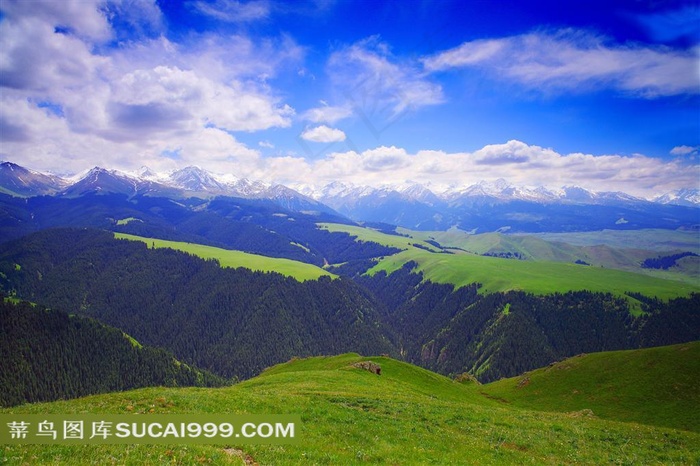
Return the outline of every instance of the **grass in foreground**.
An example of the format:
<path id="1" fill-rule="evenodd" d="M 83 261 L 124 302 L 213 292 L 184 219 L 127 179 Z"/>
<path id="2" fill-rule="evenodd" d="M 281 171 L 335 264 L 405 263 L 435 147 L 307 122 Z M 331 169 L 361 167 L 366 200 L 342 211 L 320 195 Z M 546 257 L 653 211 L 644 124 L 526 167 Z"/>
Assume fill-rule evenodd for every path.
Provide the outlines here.
<path id="1" fill-rule="evenodd" d="M 700 458 L 700 437 L 697 433 L 560 414 L 529 411 L 505 405 L 480 395 L 478 386 L 461 384 L 417 367 L 383 357 L 368 358 L 382 366 L 381 376 L 353 367 L 352 363 L 367 359 L 351 353 L 342 356 L 299 360 L 273 367 L 260 376 L 232 387 L 217 389 L 175 389 L 155 388 L 88 397 L 78 400 L 22 406 L 0 412 L 29 413 L 142 413 L 224 413 L 301 414 L 300 445 L 290 446 L 239 445 L 201 446 L 188 445 L 148 446 L 14 446 L 0 450 L 1 460 L 13 464 L 242 464 L 244 455 L 261 464 L 549 464 L 582 463 L 696 464 Z"/>
<path id="2" fill-rule="evenodd" d="M 538 410 L 563 412 L 591 410 L 597 417 L 691 430 L 700 434 L 700 417 L 697 410 L 700 405 L 700 341 L 677 345 L 636 350 L 593 353 L 570 358 L 547 367 L 535 370 L 514 378 L 505 379 L 483 386 L 483 392 L 517 406 Z"/>
<path id="3" fill-rule="evenodd" d="M 143 237 L 121 233 L 116 233 L 114 238 L 145 242 L 149 247 L 162 248 L 168 248 L 188 253 L 204 259 L 216 259 L 221 266 L 234 268 L 241 267 L 264 272 L 276 272 L 296 279 L 300 281 L 315 280 L 322 276 L 336 277 L 318 266 L 288 259 L 270 257 L 198 244 L 172 241 Z"/>

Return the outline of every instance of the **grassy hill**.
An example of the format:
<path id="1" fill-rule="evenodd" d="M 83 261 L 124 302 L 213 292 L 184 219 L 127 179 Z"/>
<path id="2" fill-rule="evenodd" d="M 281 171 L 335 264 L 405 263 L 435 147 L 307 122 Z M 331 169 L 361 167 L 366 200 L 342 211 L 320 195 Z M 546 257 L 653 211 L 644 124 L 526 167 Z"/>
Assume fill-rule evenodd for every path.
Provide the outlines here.
<path id="1" fill-rule="evenodd" d="M 483 256 L 458 250 L 453 254 L 437 253 L 438 249 L 422 234 L 415 232 L 415 237 L 392 235 L 369 229 L 344 225 L 325 224 L 321 226 L 331 231 L 343 231 L 356 236 L 358 240 L 371 241 L 404 249 L 399 253 L 384 258 L 367 272 L 373 274 L 379 271 L 394 272 L 410 261 L 415 261 L 426 279 L 439 283 L 448 283 L 461 286 L 477 282 L 482 284 L 481 293 L 515 290 L 521 290 L 538 294 L 547 294 L 572 290 L 587 290 L 597 292 L 608 292 L 622 296 L 627 291 L 638 291 L 648 296 L 655 296 L 664 299 L 687 295 L 700 290 L 697 281 L 682 281 L 656 277 L 628 271 L 588 266 L 550 260 L 518 260 Z M 477 251 L 488 250 L 495 241 L 500 241 L 499 235 L 482 235 L 470 245 Z M 532 251 L 546 242 L 533 238 Z M 409 230 L 400 230 L 404 234 L 409 234 Z M 442 246 L 454 244 L 447 242 Z M 562 251 L 567 249 L 562 245 Z"/>
<path id="2" fill-rule="evenodd" d="M 142 241 L 151 247 L 160 248 L 168 248 L 188 253 L 204 259 L 216 259 L 222 267 L 244 267 L 255 271 L 276 272 L 296 279 L 300 281 L 315 280 L 322 276 L 334 276 L 334 275 L 314 265 L 288 259 L 265 256 L 192 243 L 172 241 L 143 237 L 121 233 L 115 233 L 115 238 L 138 241 Z"/>
<path id="3" fill-rule="evenodd" d="M 514 378 L 505 379 L 483 386 L 482 391 L 490 396 L 503 400 L 512 405 L 536 410 L 565 412 L 570 411 L 590 410 L 598 417 L 685 429 L 700 432 L 700 419 L 697 409 L 700 404 L 700 341 L 686 344 L 644 349 L 587 354 L 568 359 Z"/>
<path id="4" fill-rule="evenodd" d="M 478 254 L 502 255 L 510 253 L 526 260 L 563 262 L 574 263 L 582 261 L 593 266 L 624 270 L 673 280 L 697 283 L 700 278 L 700 262 L 695 257 L 666 271 L 640 267 L 642 263 L 646 259 L 677 252 L 696 252 L 700 250 L 700 236 L 696 232 L 659 230 L 617 231 L 608 230 L 596 232 L 548 234 L 505 234 L 497 233 L 469 234 L 460 230 L 425 232 L 407 230 L 399 228 L 400 233 L 407 234 L 416 239 L 437 241 L 443 247 L 456 248 Z"/>
<path id="5" fill-rule="evenodd" d="M 700 458 L 700 437 L 699 433 L 564 414 L 523 410 L 483 396 L 480 386 L 460 383 L 410 365 L 383 357 L 364 358 L 354 353 L 333 357 L 319 357 L 293 361 L 271 368 L 258 377 L 231 387 L 213 389 L 191 388 L 150 388 L 53 403 L 20 406 L 0 413 L 132 413 L 146 416 L 150 413 L 258 413 L 301 414 L 300 444 L 277 446 L 255 445 L 152 445 L 68 446 L 18 445 L 0 449 L 0 460 L 20 464 L 254 464 L 349 464 L 370 463 L 393 464 L 544 464 L 585 463 L 696 464 Z M 381 375 L 375 375 L 352 364 L 369 359 L 381 365 Z"/>

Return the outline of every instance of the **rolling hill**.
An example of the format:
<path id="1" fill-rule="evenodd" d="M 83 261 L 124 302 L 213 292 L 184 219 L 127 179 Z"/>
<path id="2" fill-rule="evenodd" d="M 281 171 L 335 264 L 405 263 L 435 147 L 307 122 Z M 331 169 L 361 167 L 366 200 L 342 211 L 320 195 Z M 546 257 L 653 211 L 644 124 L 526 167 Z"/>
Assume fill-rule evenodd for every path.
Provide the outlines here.
<path id="1" fill-rule="evenodd" d="M 191 464 L 355 464 L 367 462 L 389 464 L 555 464 L 570 463 L 599 464 L 614 462 L 695 464 L 700 458 L 700 433 L 582 416 L 577 413 L 550 413 L 519 408 L 483 396 L 480 392 L 489 388 L 470 383 L 460 383 L 408 364 L 384 357 L 362 357 L 356 354 L 344 354 L 339 356 L 298 359 L 270 368 L 258 377 L 230 387 L 214 389 L 190 388 L 150 388 L 53 403 L 24 405 L 0 413 L 104 413 L 146 416 L 150 413 L 276 413 L 301 415 L 302 424 L 298 431 L 299 443 L 295 445 L 238 445 L 234 442 L 221 445 L 110 445 L 73 446 L 19 445 L 6 446 L 0 453 L 4 458 L 35 464 L 63 464 L 110 463 L 152 465 L 166 463 Z M 371 361 L 381 366 L 381 376 L 357 367 L 361 361 Z M 684 405 L 690 410 L 696 405 Z"/>
<path id="2" fill-rule="evenodd" d="M 355 351 L 391 354 L 443 374 L 469 372 L 485 382 L 511 376 L 581 352 L 628 349 L 686 342 L 700 338 L 699 293 L 676 299 L 658 300 L 640 292 L 616 295 L 587 290 L 550 292 L 539 295 L 513 290 L 484 292 L 477 283 L 463 286 L 426 280 L 416 261 L 408 262 L 389 275 L 383 270 L 370 275 L 332 279 L 327 276 L 301 281 L 271 272 L 256 272 L 243 268 L 220 267 L 220 262 L 234 257 L 237 265 L 253 267 L 252 256 L 229 250 L 153 240 L 128 241 L 115 239 L 113 232 L 61 229 L 46 230 L 0 246 L 0 284 L 19 297 L 59 309 L 98 319 L 119 328 L 146 344 L 168 349 L 180 359 L 227 378 L 255 376 L 263 368 L 292 357 Z M 383 258 L 379 265 L 408 253 L 424 256 L 428 260 L 474 259 L 476 264 L 523 264 L 542 267 L 542 263 L 467 255 L 443 254 L 436 245 L 401 236 L 369 231 L 373 237 L 390 239 L 394 251 L 403 243 L 404 252 Z M 583 271 L 581 288 L 591 285 L 596 268 L 557 263 L 543 263 Z M 165 247 L 149 248 L 155 244 L 206 252 L 209 261 Z M 598 282 L 603 290 L 611 290 L 611 283 Z M 321 271 L 310 264 L 293 263 L 294 267 L 309 267 Z M 264 258 L 271 267 L 280 259 Z M 626 272 L 607 270 L 607 277 Z M 627 273 L 648 281 L 653 277 Z M 483 265 L 473 269 L 483 274 Z"/>
<path id="3" fill-rule="evenodd" d="M 700 389 L 697 384 L 700 376 L 700 341 L 678 345 L 623 351 L 582 354 L 521 375 L 513 378 L 505 379 L 483 386 L 481 391 L 488 396 L 514 406 L 545 411 L 567 412 L 589 410 L 597 417 L 689 430 L 700 434 L 700 419 L 697 415 L 697 408 L 700 404 Z"/>
<path id="4" fill-rule="evenodd" d="M 588 266 L 574 263 L 550 260 L 539 260 L 544 254 L 527 252 L 525 248 L 521 248 L 522 254 L 528 256 L 537 256 L 538 260 L 522 260 L 483 256 L 478 254 L 489 251 L 494 243 L 501 244 L 504 240 L 497 234 L 482 235 L 459 242 L 440 243 L 423 234 L 403 229 L 399 231 L 399 235 L 385 233 L 372 229 L 349 225 L 321 224 L 322 228 L 335 232 L 344 232 L 353 236 L 359 241 L 371 241 L 403 250 L 399 253 L 383 257 L 366 272 L 371 275 L 381 271 L 391 274 L 410 262 L 416 262 L 418 272 L 422 272 L 425 280 L 462 286 L 477 283 L 481 283 L 480 294 L 516 290 L 540 294 L 581 290 L 612 293 L 623 297 L 627 291 L 641 291 L 644 295 L 666 299 L 686 295 L 700 290 L 697 280 L 679 275 L 673 275 L 672 279 L 656 277 L 630 271 Z M 558 246 L 561 252 L 567 250 L 570 258 L 575 257 L 573 247 Z M 541 249 L 544 242 L 535 238 L 533 242 Z M 471 247 L 475 251 L 470 253 L 462 246 Z M 452 244 L 461 244 L 457 250 Z"/>

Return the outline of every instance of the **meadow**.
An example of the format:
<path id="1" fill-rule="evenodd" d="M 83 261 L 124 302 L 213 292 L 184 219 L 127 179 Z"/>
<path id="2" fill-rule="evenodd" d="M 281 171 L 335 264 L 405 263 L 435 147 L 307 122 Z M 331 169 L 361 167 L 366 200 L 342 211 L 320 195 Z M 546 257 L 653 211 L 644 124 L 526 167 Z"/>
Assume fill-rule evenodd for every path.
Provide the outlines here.
<path id="1" fill-rule="evenodd" d="M 408 364 L 384 357 L 363 358 L 355 353 L 337 356 L 299 359 L 270 368 L 257 377 L 233 386 L 214 389 L 190 388 L 151 388 L 88 397 L 75 400 L 19 406 L 0 413 L 91 413 L 132 414 L 143 417 L 150 413 L 297 414 L 301 416 L 298 445 L 112 445 L 78 446 L 12 445 L 0 449 L 0 461 L 10 464 L 146 464 L 352 464 L 369 463 L 392 464 L 696 464 L 700 459 L 700 433 L 568 413 L 552 413 L 526 409 L 483 394 L 488 388 L 471 382 L 461 383 Z M 381 376 L 359 368 L 352 364 L 369 359 L 381 366 Z"/>
<path id="2" fill-rule="evenodd" d="M 481 294 L 513 290 L 520 290 L 538 294 L 583 290 L 598 292 L 607 292 L 622 296 L 629 291 L 641 292 L 647 296 L 668 299 L 700 291 L 700 284 L 695 280 L 676 280 L 622 270 L 582 265 L 573 263 L 549 260 L 521 260 L 482 256 L 478 254 L 454 249 L 454 254 L 437 253 L 438 249 L 426 242 L 432 235 L 400 229 L 399 233 L 416 235 L 412 237 L 385 234 L 375 230 L 344 225 L 323 224 L 321 228 L 349 233 L 363 241 L 374 241 L 384 245 L 402 248 L 403 252 L 382 258 L 376 265 L 366 272 L 371 275 L 381 271 L 390 273 L 399 269 L 408 261 L 415 261 L 426 279 L 438 283 L 449 283 L 461 287 L 475 282 L 482 283 Z M 492 234 L 471 241 L 487 242 L 496 240 Z M 483 243 L 480 248 L 487 249 Z M 451 243 L 439 243 L 444 246 Z"/>
<path id="3" fill-rule="evenodd" d="M 221 267 L 229 267 L 234 268 L 241 267 L 264 272 L 276 272 L 296 279 L 300 281 L 315 280 L 322 276 L 334 276 L 334 275 L 314 265 L 288 259 L 270 257 L 233 250 L 225 249 L 193 243 L 181 242 L 142 237 L 121 233 L 115 233 L 115 238 L 120 239 L 145 242 L 149 247 L 160 248 L 168 248 L 194 255 L 203 259 L 210 259 L 218 261 Z"/>

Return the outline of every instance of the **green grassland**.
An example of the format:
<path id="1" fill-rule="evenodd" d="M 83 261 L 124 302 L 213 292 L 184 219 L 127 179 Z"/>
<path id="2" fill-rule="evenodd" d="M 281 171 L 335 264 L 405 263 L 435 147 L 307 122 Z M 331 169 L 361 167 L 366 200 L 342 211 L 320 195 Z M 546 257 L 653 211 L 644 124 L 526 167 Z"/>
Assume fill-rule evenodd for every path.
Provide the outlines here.
<path id="1" fill-rule="evenodd" d="M 417 249 L 411 249 L 385 258 L 368 272 L 372 274 L 382 270 L 390 273 L 399 269 L 407 262 L 414 261 L 418 263 L 418 270 L 423 272 L 425 279 L 438 283 L 452 283 L 459 287 L 477 282 L 483 285 L 480 290 L 481 294 L 513 290 L 521 290 L 537 294 L 548 294 L 573 290 L 587 290 L 595 292 L 607 292 L 622 296 L 627 291 L 639 291 L 646 295 L 666 299 L 686 295 L 700 290 L 700 286 L 682 282 L 663 279 L 624 271 L 557 262 L 537 261 L 522 261 L 465 254 L 448 255 L 431 253 Z"/>
<path id="2" fill-rule="evenodd" d="M 296 279 L 300 281 L 315 280 L 322 276 L 334 276 L 334 275 L 314 265 L 288 259 L 270 257 L 198 244 L 155 239 L 120 233 L 116 233 L 114 238 L 145 242 L 149 247 L 162 248 L 168 248 L 188 253 L 206 259 L 216 259 L 222 267 L 230 267 L 234 268 L 241 267 L 264 272 L 276 272 Z"/>
<path id="3" fill-rule="evenodd" d="M 501 380 L 482 387 L 483 392 L 507 402 L 512 405 L 536 410 L 568 412 L 589 409 L 598 417 L 685 429 L 700 433 L 700 417 L 697 412 L 700 405 L 700 341 L 664 347 L 588 354 L 571 358 L 517 377 Z"/>
<path id="4" fill-rule="evenodd" d="M 424 232 L 398 229 L 400 233 L 408 234 L 417 239 L 438 241 L 443 247 L 456 248 L 478 254 L 517 253 L 521 259 L 540 261 L 552 261 L 573 263 L 582 261 L 593 266 L 625 270 L 652 276 L 691 283 L 700 283 L 700 263 L 696 260 L 680 260 L 677 266 L 666 271 L 653 269 L 642 268 L 641 263 L 646 259 L 677 252 L 689 251 L 694 252 L 700 250 L 700 234 L 685 231 L 643 230 L 632 232 L 607 231 L 597 232 L 554 234 L 508 234 L 494 233 L 472 234 L 456 229 L 445 231 Z"/>
<path id="5" fill-rule="evenodd" d="M 633 248 L 660 251 L 670 251 L 677 250 L 690 251 L 700 254 L 700 231 L 645 229 L 641 230 L 608 230 L 588 232 L 564 233 L 540 233 L 535 235 L 540 238 L 550 241 L 559 241 L 574 245 L 589 246 L 602 244 L 617 248 Z"/>
<path id="6" fill-rule="evenodd" d="M 139 222 L 144 223 L 140 219 L 133 217 L 127 217 L 129 218 L 124 218 L 116 221 L 116 225 L 121 226 L 129 224 L 131 222 Z"/>
<path id="7" fill-rule="evenodd" d="M 700 433 L 580 416 L 575 413 L 550 413 L 524 409 L 481 395 L 482 386 L 460 383 L 408 364 L 382 357 L 364 358 L 354 353 L 333 357 L 319 357 L 292 361 L 272 368 L 255 378 L 230 387 L 214 389 L 188 388 L 153 388 L 93 396 L 80 399 L 2 409 L 0 413 L 86 413 L 133 414 L 142 419 L 150 413 L 297 414 L 301 416 L 301 426 L 297 428 L 298 445 L 119 445 L 77 446 L 13 445 L 0 448 L 0 461 L 10 464 L 113 464 L 144 465 L 167 464 L 349 464 L 658 464 L 696 464 L 700 459 Z M 376 375 L 351 364 L 368 359 L 381 365 L 381 375 Z"/>
<path id="8" fill-rule="evenodd" d="M 408 236 L 404 236 L 387 234 L 370 228 L 343 224 L 321 223 L 316 224 L 321 228 L 331 232 L 342 232 L 357 237 L 356 241 L 366 241 L 375 242 L 390 247 L 394 247 L 400 249 L 406 249 L 415 248 L 414 244 L 418 243 L 423 247 L 435 252 L 440 250 L 422 239 L 412 235 L 414 232 L 410 230 L 400 229 L 411 234 Z"/>
<path id="9" fill-rule="evenodd" d="M 431 234 L 400 229 L 399 233 L 415 235 L 410 237 L 385 234 L 375 230 L 344 225 L 324 224 L 321 226 L 331 231 L 345 231 L 364 241 L 373 241 L 389 246 L 401 248 L 402 252 L 381 259 L 368 273 L 372 274 L 382 271 L 389 273 L 396 271 L 409 261 L 415 261 L 426 279 L 439 283 L 450 283 L 460 287 L 476 282 L 483 284 L 480 293 L 521 290 L 538 294 L 548 294 L 573 290 L 589 290 L 595 292 L 609 292 L 621 296 L 628 291 L 637 291 L 647 295 L 667 299 L 700 291 L 700 283 L 693 280 L 676 280 L 676 274 L 667 274 L 664 278 L 626 271 L 550 260 L 517 260 L 483 256 L 458 250 L 453 254 L 434 253 L 412 245 L 416 243 L 438 250 L 424 241 L 433 237 L 443 246 L 454 244 Z M 500 239 L 494 235 L 479 235 L 482 249 L 488 248 L 489 244 Z"/>

